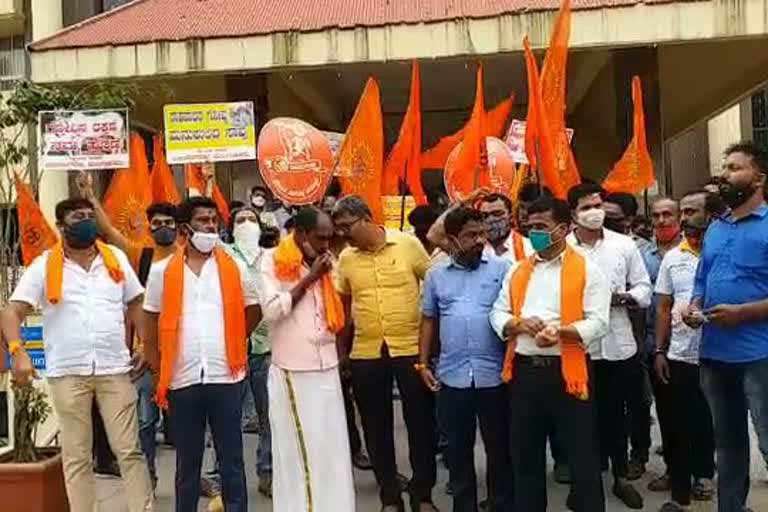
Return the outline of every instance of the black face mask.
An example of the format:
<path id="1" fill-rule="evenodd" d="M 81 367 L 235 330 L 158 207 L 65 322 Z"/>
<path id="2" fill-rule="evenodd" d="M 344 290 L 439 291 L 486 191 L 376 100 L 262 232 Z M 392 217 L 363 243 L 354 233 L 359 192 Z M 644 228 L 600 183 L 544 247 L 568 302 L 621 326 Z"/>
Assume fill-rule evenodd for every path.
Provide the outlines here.
<path id="1" fill-rule="evenodd" d="M 720 198 L 731 208 L 737 208 L 742 205 L 751 198 L 755 190 L 751 184 L 741 185 L 736 185 L 725 182 L 719 183 Z"/>
<path id="2" fill-rule="evenodd" d="M 626 234 L 626 225 L 624 221 L 616 219 L 611 219 L 606 217 L 604 221 L 604 227 L 612 231 L 624 234 Z"/>
<path id="3" fill-rule="evenodd" d="M 707 225 L 702 226 L 693 224 L 686 222 L 681 223 L 681 228 L 686 238 L 698 240 L 703 238 L 704 234 L 707 229 Z"/>
<path id="4" fill-rule="evenodd" d="M 176 238 L 177 234 L 176 229 L 166 226 L 161 226 L 151 232 L 154 241 L 157 246 L 165 247 L 169 246 L 173 244 Z"/>
<path id="5" fill-rule="evenodd" d="M 68 245 L 74 249 L 85 249 L 93 245 L 98 236 L 98 228 L 94 219 L 85 219 L 74 223 L 65 227 L 63 231 Z"/>

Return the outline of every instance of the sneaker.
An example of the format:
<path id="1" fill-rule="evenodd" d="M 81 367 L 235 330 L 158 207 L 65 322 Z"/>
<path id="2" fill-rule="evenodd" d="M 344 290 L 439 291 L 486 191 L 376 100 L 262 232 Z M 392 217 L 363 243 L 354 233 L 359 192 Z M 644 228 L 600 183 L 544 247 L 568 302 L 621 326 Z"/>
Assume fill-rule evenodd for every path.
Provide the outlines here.
<path id="1" fill-rule="evenodd" d="M 260 493 L 266 497 L 272 499 L 272 483 L 273 479 L 272 477 L 272 473 L 265 473 L 259 476 L 258 491 Z"/>
<path id="2" fill-rule="evenodd" d="M 352 465 L 356 468 L 363 470 L 372 470 L 372 465 L 370 461 L 368 456 L 362 451 L 360 451 L 352 456 Z"/>
<path id="3" fill-rule="evenodd" d="M 641 510 L 644 505 L 643 498 L 631 484 L 616 482 L 613 488 L 613 494 L 630 509 Z"/>
<path id="4" fill-rule="evenodd" d="M 647 486 L 648 489 L 653 492 L 670 492 L 670 480 L 668 474 L 664 474 L 664 475 L 655 479 L 650 481 Z"/>
<path id="5" fill-rule="evenodd" d="M 556 461 L 554 468 L 554 479 L 557 483 L 564 484 L 571 484 L 571 475 L 570 470 L 567 464 L 563 463 L 557 463 Z"/>
<path id="6" fill-rule="evenodd" d="M 668 501 L 662 505 L 658 512 L 684 512 L 688 509 L 682 506 L 677 503 L 673 501 Z"/>
<path id="7" fill-rule="evenodd" d="M 711 480 L 702 478 L 700 479 L 696 479 L 692 488 L 691 495 L 692 499 L 699 501 L 712 501 L 714 494 L 714 486 Z"/>
<path id="8" fill-rule="evenodd" d="M 638 459 L 630 459 L 628 463 L 628 468 L 627 479 L 630 481 L 634 481 L 640 479 L 644 475 L 646 471 L 646 467 L 644 463 Z"/>

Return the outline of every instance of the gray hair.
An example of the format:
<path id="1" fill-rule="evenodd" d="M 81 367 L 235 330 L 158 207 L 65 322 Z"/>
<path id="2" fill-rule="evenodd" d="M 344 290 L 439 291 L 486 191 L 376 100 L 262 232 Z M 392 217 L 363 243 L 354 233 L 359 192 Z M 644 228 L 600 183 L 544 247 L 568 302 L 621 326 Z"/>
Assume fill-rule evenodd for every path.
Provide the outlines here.
<path id="1" fill-rule="evenodd" d="M 345 215 L 367 219 L 372 218 L 372 213 L 362 197 L 355 195 L 347 196 L 337 201 L 333 208 L 332 213 L 333 220 Z"/>

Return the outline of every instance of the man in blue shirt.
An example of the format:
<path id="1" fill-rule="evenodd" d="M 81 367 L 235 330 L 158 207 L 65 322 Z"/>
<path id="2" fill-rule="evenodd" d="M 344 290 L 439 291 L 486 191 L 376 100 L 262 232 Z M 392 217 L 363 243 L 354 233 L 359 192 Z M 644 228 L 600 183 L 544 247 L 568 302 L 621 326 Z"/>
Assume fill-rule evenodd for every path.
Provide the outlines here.
<path id="1" fill-rule="evenodd" d="M 481 215 L 477 210 L 460 206 L 448 213 L 445 219 L 445 230 L 452 247 L 451 260 L 439 263 L 427 273 L 424 286 L 419 362 L 416 366 L 427 386 L 440 394 L 439 414 L 448 442 L 445 452 L 453 495 L 453 512 L 475 512 L 477 508 L 477 493 L 474 460 L 475 433 L 478 418 L 487 457 L 489 508 L 490 512 L 507 512 L 513 510 L 513 494 L 506 396 L 501 377 L 505 346 L 493 330 L 488 318 L 510 266 L 509 262 L 484 253 L 486 234 Z M 428 365 L 438 337 L 440 347 L 436 376 Z"/>
<path id="2" fill-rule="evenodd" d="M 721 197 L 731 209 L 730 214 L 712 224 L 705 236 L 691 304 L 682 319 L 694 329 L 704 324 L 701 351 L 701 382 L 713 413 L 717 453 L 719 512 L 745 512 L 749 485 L 749 443 L 747 423 L 747 410 L 751 411 L 759 438 L 768 440 L 768 207 L 763 200 L 768 164 L 768 152 L 751 142 L 732 145 L 726 150 L 720 192 Z"/>

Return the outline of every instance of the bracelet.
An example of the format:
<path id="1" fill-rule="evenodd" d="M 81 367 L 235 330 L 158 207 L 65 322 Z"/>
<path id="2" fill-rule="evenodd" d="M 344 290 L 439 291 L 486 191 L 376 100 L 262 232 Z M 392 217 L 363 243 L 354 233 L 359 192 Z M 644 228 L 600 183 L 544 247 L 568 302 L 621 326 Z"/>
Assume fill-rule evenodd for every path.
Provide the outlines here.
<path id="1" fill-rule="evenodd" d="M 10 341 L 8 344 L 8 351 L 11 356 L 14 356 L 23 349 L 23 345 L 21 341 L 15 340 L 14 341 Z"/>
<path id="2" fill-rule="evenodd" d="M 422 372 L 423 370 L 427 369 L 427 365 L 422 363 L 416 363 L 414 364 L 413 365 L 413 369 L 418 373 Z"/>

